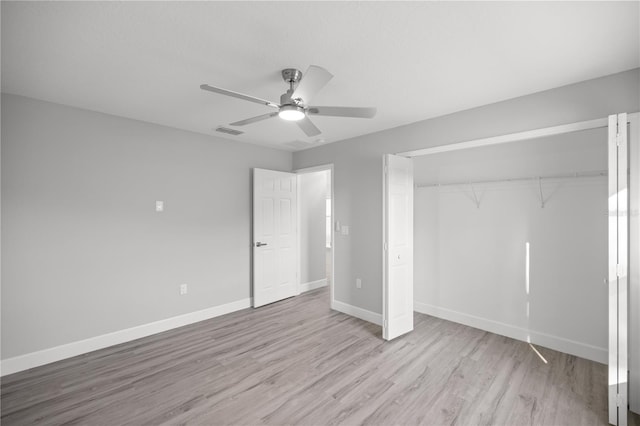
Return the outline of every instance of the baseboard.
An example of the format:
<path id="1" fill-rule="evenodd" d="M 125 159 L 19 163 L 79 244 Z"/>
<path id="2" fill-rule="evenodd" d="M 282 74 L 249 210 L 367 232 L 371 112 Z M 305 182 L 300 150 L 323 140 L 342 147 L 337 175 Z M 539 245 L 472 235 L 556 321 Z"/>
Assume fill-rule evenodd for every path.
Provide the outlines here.
<path id="1" fill-rule="evenodd" d="M 414 302 L 414 311 L 483 330 L 515 339 L 535 344 L 555 350 L 604 364 L 608 364 L 608 350 L 606 349 L 548 334 L 522 328 L 508 324 L 475 316 L 460 312 L 419 302 Z"/>
<path id="2" fill-rule="evenodd" d="M 251 307 L 251 299 L 247 298 L 242 300 L 154 322 L 102 335 L 14 357 L 0 361 L 0 376 L 3 376 L 90 352 L 173 329 Z"/>
<path id="3" fill-rule="evenodd" d="M 370 311 L 351 305 L 335 300 L 331 301 L 331 307 L 332 309 L 363 320 L 373 323 L 377 325 L 382 325 L 382 315 L 374 312 Z"/>
<path id="4" fill-rule="evenodd" d="M 314 281 L 301 284 L 299 288 L 301 293 L 323 287 L 327 285 L 327 279 L 325 278 L 323 279 Z"/>

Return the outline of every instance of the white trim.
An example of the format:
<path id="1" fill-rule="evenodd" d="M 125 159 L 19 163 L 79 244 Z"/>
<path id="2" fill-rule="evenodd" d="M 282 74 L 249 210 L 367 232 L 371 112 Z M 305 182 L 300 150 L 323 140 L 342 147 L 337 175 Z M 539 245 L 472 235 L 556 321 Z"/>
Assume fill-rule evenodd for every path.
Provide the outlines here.
<path id="1" fill-rule="evenodd" d="M 386 341 L 388 330 L 388 317 L 387 306 L 388 288 L 387 265 L 388 237 L 387 239 L 387 206 L 388 202 L 387 197 L 388 193 L 387 188 L 388 182 L 387 178 L 388 172 L 388 156 L 383 154 L 382 159 L 382 228 L 382 257 L 381 261 L 382 277 L 382 305 L 381 324 L 383 328 L 382 332 L 382 336 Z"/>
<path id="2" fill-rule="evenodd" d="M 630 137 L 628 141 L 630 175 L 629 180 L 629 211 L 631 212 L 629 222 L 629 302 L 629 346 L 629 404 L 630 410 L 636 413 L 640 413 L 640 339 L 636 336 L 640 336 L 640 185 L 637 184 L 640 180 L 640 113 L 627 114 L 630 127 Z"/>
<path id="3" fill-rule="evenodd" d="M 607 364 L 608 354 L 607 349 L 564 338 L 535 331 L 496 321 L 448 309 L 424 303 L 414 301 L 414 311 L 465 325 L 526 342 L 534 344 L 604 364 Z"/>
<path id="4" fill-rule="evenodd" d="M 296 281 L 297 295 L 300 295 L 303 290 L 302 289 L 301 279 L 302 275 L 302 255 L 301 250 L 302 246 L 301 235 L 302 234 L 301 229 L 302 229 L 301 224 L 302 209 L 301 196 L 301 179 L 300 175 L 296 172 L 296 192 L 297 190 L 296 199 L 297 206 L 296 225 L 296 254 L 297 258 L 296 263 L 297 268 L 296 271 Z"/>
<path id="5" fill-rule="evenodd" d="M 334 224 L 336 220 L 335 185 L 335 176 L 333 164 L 330 164 L 330 173 L 331 207 L 331 221 L 332 231 L 330 253 L 330 260 L 331 264 L 329 281 L 330 297 L 330 306 L 333 306 L 335 299 L 335 276 L 336 264 L 335 249 L 336 243 L 335 228 Z"/>
<path id="6" fill-rule="evenodd" d="M 185 314 L 122 330 L 34 352 L 6 359 L 0 362 L 0 376 L 3 376 L 61 360 L 111 346 L 127 342 L 212 318 L 251 307 L 252 301 L 248 298 L 237 301 Z"/>
<path id="7" fill-rule="evenodd" d="M 300 284 L 300 292 L 305 292 L 319 288 L 323 287 L 327 285 L 327 279 L 325 278 L 323 279 L 314 281 Z"/>
<path id="8" fill-rule="evenodd" d="M 607 127 L 608 121 L 606 117 L 597 119 L 579 122 L 515 133 L 485 138 L 469 141 L 443 145 L 399 153 L 395 155 L 409 157 L 414 157 L 439 153 L 499 144 L 533 139 L 543 137 L 591 129 Z"/>
<path id="9" fill-rule="evenodd" d="M 304 174 L 318 172 L 322 171 L 331 170 L 333 169 L 333 163 L 329 163 L 323 165 L 313 166 L 305 168 L 299 169 L 294 170 L 293 172 L 297 174 Z"/>
<path id="10" fill-rule="evenodd" d="M 333 300 L 331 306 L 332 309 L 343 313 L 363 320 L 378 325 L 382 325 L 382 315 L 374 312 L 335 300 Z"/>

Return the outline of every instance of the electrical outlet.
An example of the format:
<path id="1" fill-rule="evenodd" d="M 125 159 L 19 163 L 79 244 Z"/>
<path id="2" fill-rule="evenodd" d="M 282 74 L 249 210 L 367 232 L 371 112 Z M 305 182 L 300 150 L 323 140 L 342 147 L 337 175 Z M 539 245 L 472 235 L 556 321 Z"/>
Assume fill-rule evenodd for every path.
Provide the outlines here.
<path id="1" fill-rule="evenodd" d="M 362 289 L 362 280 L 359 278 L 357 278 L 356 281 L 356 288 L 360 289 L 361 287 Z"/>
<path id="2" fill-rule="evenodd" d="M 180 287 L 180 295 L 184 295 L 187 294 L 188 290 L 187 284 L 181 284 Z"/>
<path id="3" fill-rule="evenodd" d="M 164 210 L 164 205 L 163 201 L 156 201 L 156 212 L 163 212 Z"/>

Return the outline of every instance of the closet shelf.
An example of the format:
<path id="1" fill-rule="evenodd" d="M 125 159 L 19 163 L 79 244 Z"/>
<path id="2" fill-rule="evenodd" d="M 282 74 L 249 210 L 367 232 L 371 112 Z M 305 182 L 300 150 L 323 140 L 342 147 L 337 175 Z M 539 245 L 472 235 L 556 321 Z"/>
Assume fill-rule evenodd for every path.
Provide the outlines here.
<path id="1" fill-rule="evenodd" d="M 472 185 L 498 183 L 513 182 L 536 181 L 540 182 L 544 180 L 574 179 L 600 177 L 607 177 L 607 170 L 597 170 L 599 171 L 578 172 L 566 174 L 558 174 L 541 176 L 525 177 L 518 177 L 502 179 L 468 181 L 464 181 L 443 183 L 437 183 L 416 185 L 417 188 L 421 188 L 438 187 Z"/>

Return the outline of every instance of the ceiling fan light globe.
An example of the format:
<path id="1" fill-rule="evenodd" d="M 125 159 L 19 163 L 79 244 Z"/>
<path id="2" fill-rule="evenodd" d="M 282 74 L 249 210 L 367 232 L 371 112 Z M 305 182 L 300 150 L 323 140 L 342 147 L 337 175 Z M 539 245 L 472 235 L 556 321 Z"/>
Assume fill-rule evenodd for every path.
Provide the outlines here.
<path id="1" fill-rule="evenodd" d="M 298 106 L 292 105 L 286 105 L 281 107 L 278 114 L 280 118 L 284 120 L 291 121 L 297 121 L 302 120 L 305 116 L 304 109 Z"/>

